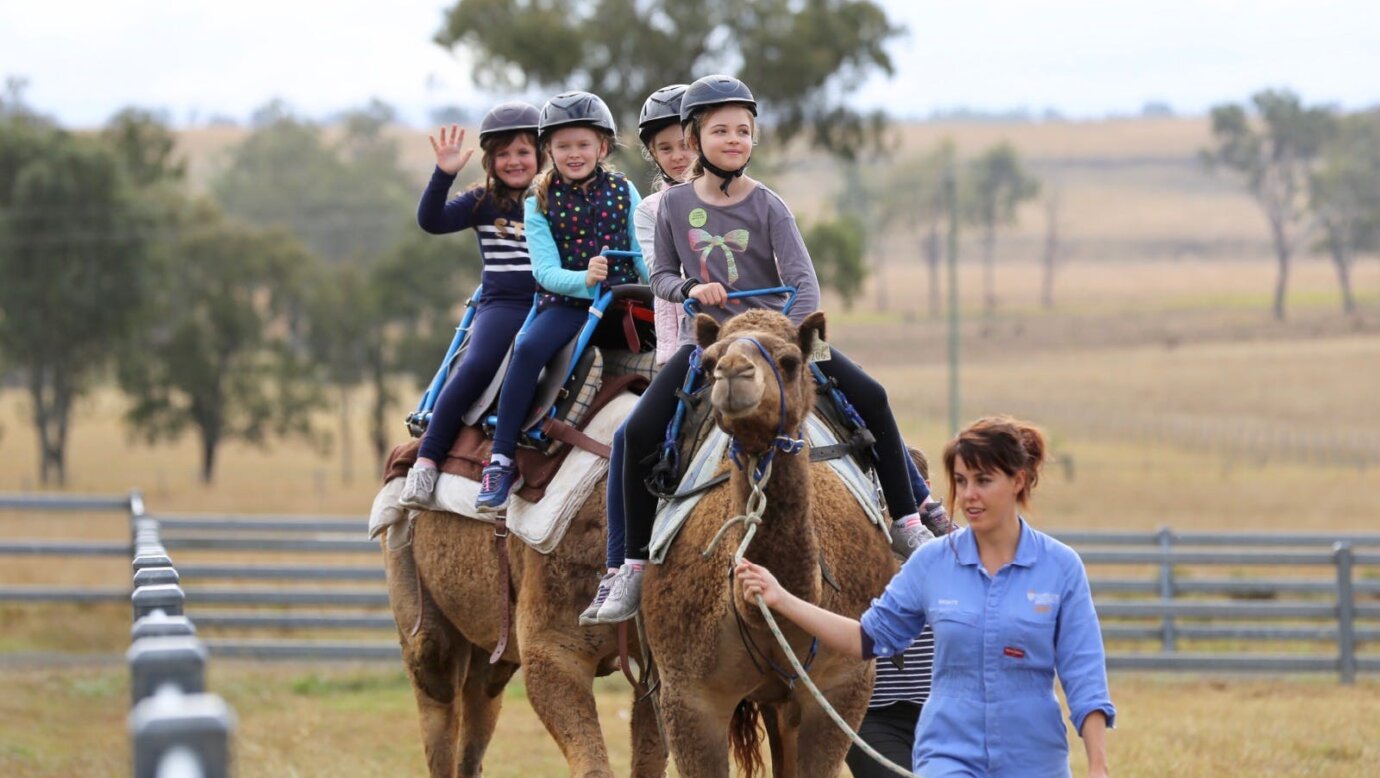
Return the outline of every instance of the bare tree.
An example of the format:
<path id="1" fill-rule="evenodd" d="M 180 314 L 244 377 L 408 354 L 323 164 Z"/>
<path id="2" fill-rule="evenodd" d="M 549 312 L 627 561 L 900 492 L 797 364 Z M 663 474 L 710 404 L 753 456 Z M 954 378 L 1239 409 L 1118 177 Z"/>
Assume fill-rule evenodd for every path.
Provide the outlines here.
<path id="1" fill-rule="evenodd" d="M 1214 146 L 1202 152 L 1202 158 L 1209 168 L 1224 167 L 1241 175 L 1268 222 L 1278 268 L 1273 307 L 1274 318 L 1282 320 L 1285 314 L 1284 303 L 1293 256 L 1299 247 L 1306 244 L 1316 224 L 1309 206 L 1309 181 L 1319 159 L 1325 140 L 1332 133 L 1335 121 L 1329 110 L 1323 107 L 1304 108 L 1297 94 L 1287 90 L 1265 90 L 1250 98 L 1256 114 L 1252 117 L 1241 104 L 1225 104 L 1214 107 L 1211 112 Z"/>

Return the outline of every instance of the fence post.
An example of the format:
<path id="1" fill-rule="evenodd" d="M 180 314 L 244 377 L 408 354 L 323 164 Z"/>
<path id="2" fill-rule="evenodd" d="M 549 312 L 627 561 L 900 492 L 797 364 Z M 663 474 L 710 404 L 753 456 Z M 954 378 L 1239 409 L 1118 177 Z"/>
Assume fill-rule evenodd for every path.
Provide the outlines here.
<path id="1" fill-rule="evenodd" d="M 1337 571 L 1338 657 L 1340 682 L 1346 686 L 1354 683 L 1357 667 L 1355 644 L 1355 603 L 1353 581 L 1354 556 L 1352 544 L 1344 541 L 1334 544 L 1334 555 Z"/>
<path id="2" fill-rule="evenodd" d="M 1167 603 L 1172 603 L 1175 596 L 1174 577 L 1174 564 L 1167 558 L 1160 563 L 1159 580 L 1160 598 Z M 1169 653 L 1177 651 L 1177 636 L 1174 618 L 1170 616 L 1164 616 L 1161 629 L 1162 651 Z M 1167 557 L 1173 550 L 1174 535 L 1171 529 L 1167 526 L 1162 526 L 1158 532 L 1157 537 L 1160 550 Z"/>

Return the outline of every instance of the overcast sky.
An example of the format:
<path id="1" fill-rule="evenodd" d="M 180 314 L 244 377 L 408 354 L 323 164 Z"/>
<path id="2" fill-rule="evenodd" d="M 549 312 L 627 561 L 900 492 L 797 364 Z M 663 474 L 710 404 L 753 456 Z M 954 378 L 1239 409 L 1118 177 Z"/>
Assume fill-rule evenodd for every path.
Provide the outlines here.
<path id="1" fill-rule="evenodd" d="M 878 0 L 908 32 L 890 46 L 898 70 L 891 80 L 876 76 L 855 98 L 860 107 L 886 106 L 909 116 L 962 106 L 988 110 L 1051 107 L 1072 118 L 1136 112 L 1148 101 L 1165 101 L 1182 113 L 1198 113 L 1216 102 L 1240 99 L 1265 86 L 1288 86 L 1312 102 L 1332 102 L 1352 109 L 1380 103 L 1380 2 L 1360 0 Z M 456 104 L 484 106 L 498 97 L 475 91 L 464 58 L 430 43 L 451 0 L 336 0 L 330 3 L 285 0 L 125 0 L 121 2 L 0 0 L 0 77 L 26 76 L 30 104 L 72 126 L 94 126 L 127 104 L 162 109 L 178 124 L 219 114 L 240 119 L 276 96 L 308 116 L 322 117 L 376 97 L 397 107 L 405 120 L 422 125 L 435 107 Z"/>

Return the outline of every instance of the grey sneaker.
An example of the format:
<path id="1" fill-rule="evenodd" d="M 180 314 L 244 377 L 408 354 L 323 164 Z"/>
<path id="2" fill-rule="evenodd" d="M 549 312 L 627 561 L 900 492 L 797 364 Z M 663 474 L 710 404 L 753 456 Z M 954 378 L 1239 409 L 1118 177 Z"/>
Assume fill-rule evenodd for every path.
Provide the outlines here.
<path id="1" fill-rule="evenodd" d="M 643 566 L 635 566 L 625 563 L 618 571 L 611 582 L 608 596 L 597 612 L 594 623 L 605 624 L 618 623 L 634 617 L 639 610 L 642 582 L 645 571 Z"/>
<path id="2" fill-rule="evenodd" d="M 399 498 L 399 504 L 405 507 L 421 509 L 426 509 L 434 506 L 434 494 L 438 477 L 438 470 L 434 468 L 421 468 L 414 466 L 409 470 L 405 484 Z"/>
<path id="3" fill-rule="evenodd" d="M 943 536 L 959 528 L 948 515 L 940 499 L 932 497 L 920 508 L 919 514 L 923 523 L 936 536 Z"/>
<path id="4" fill-rule="evenodd" d="M 893 524 L 891 529 L 892 543 L 892 550 L 903 558 L 908 558 L 917 549 L 926 543 L 935 539 L 935 535 L 926 527 L 922 519 L 912 519 L 907 525 Z"/>
<path id="5" fill-rule="evenodd" d="M 611 590 L 613 581 L 618 571 L 614 571 L 606 573 L 600 580 L 596 594 L 592 602 L 579 616 L 579 623 L 583 626 L 589 626 L 597 624 L 597 616 L 600 608 L 606 600 Z"/>

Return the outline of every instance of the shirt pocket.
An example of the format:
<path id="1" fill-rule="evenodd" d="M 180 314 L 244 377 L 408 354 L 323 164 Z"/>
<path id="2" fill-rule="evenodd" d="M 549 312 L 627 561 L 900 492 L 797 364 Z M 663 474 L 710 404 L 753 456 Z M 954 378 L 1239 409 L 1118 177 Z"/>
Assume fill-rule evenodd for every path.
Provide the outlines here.
<path id="1" fill-rule="evenodd" d="M 1057 610 L 1047 614 L 1013 615 L 1007 621 L 1001 633 L 1003 644 L 1001 648 L 1004 661 L 1016 664 L 1012 666 L 1029 669 L 1050 670 L 1054 669 L 1054 640 Z"/>
<path id="2" fill-rule="evenodd" d="M 936 665 L 952 668 L 977 667 L 981 656 L 982 632 L 980 625 L 980 614 L 975 611 L 947 608 L 930 611 L 927 616 L 935 635 Z"/>

